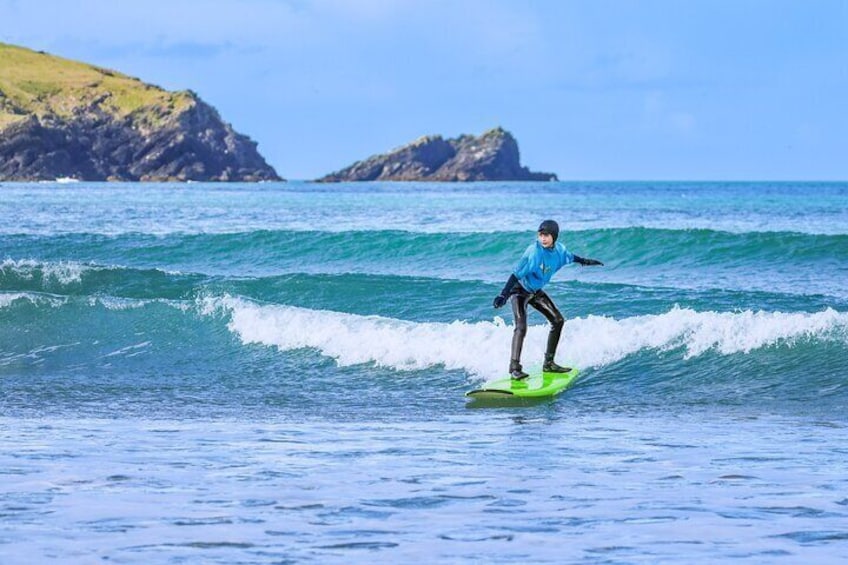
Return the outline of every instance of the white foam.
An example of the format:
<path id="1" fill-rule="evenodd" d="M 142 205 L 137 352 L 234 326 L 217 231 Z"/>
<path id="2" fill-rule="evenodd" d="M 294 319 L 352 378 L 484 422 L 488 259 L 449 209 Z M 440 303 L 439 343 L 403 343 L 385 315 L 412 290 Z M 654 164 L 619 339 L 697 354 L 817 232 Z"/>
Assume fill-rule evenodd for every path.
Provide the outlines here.
<path id="1" fill-rule="evenodd" d="M 314 348 L 342 365 L 368 363 L 400 370 L 413 370 L 436 366 L 462 370 L 479 377 L 490 378 L 503 374 L 508 364 L 513 327 L 498 319 L 478 322 L 422 323 L 377 316 L 368 316 L 279 305 L 264 305 L 243 299 L 227 297 L 203 299 L 201 311 L 207 315 L 223 314 L 228 317 L 228 328 L 245 343 L 269 345 L 284 350 Z M 607 365 L 643 350 L 669 351 L 680 348 L 687 359 L 713 350 L 722 354 L 744 353 L 777 344 L 794 345 L 798 339 L 811 338 L 848 343 L 848 314 L 828 309 L 817 313 L 745 312 L 728 313 L 702 312 L 676 307 L 663 314 L 638 316 L 618 320 L 608 317 L 592 316 L 567 320 L 563 333 L 558 360 L 585 368 Z M 547 325 L 532 325 L 528 331 L 523 356 L 525 366 L 541 365 L 547 334 Z"/>
<path id="2" fill-rule="evenodd" d="M 153 342 L 148 340 L 140 343 L 127 346 L 103 355 L 99 358 L 105 358 L 123 356 L 128 358 L 137 356 L 143 353 Z"/>
<path id="3" fill-rule="evenodd" d="M 35 305 L 41 305 L 46 304 L 53 307 L 63 306 L 66 302 L 66 299 L 42 294 L 38 294 L 23 292 L 14 292 L 10 293 L 0 293 L 0 308 L 5 308 L 9 307 L 16 302 L 20 300 L 27 301 Z"/>
<path id="4" fill-rule="evenodd" d="M 15 302 L 22 299 L 28 299 L 27 295 L 23 293 L 2 293 L 0 296 L 0 308 L 6 308 Z"/>
<path id="5" fill-rule="evenodd" d="M 688 359 L 712 350 L 722 354 L 748 353 L 757 349 L 778 345 L 794 346 L 802 338 L 835 341 L 848 344 L 848 313 L 840 313 L 830 308 L 816 313 L 754 312 L 750 310 L 730 313 L 700 312 L 690 309 L 675 307 L 668 312 L 658 315 L 645 315 L 618 320 L 606 317 L 590 316 L 584 319 L 571 320 L 569 324 L 576 327 L 567 332 L 567 342 L 574 352 L 575 363 L 596 366 L 608 364 L 644 349 L 666 351 L 681 348 Z"/>
<path id="6" fill-rule="evenodd" d="M 32 280 L 35 275 L 35 272 L 40 270 L 45 281 L 52 281 L 64 285 L 81 282 L 83 273 L 92 268 L 79 262 L 69 261 L 62 261 L 55 263 L 45 263 L 31 259 L 16 260 L 6 259 L 0 265 L 0 269 L 12 271 L 18 276 L 26 280 Z"/>
<path id="7" fill-rule="evenodd" d="M 193 303 L 184 301 L 160 298 L 152 299 L 141 299 L 104 296 L 91 296 L 83 300 L 91 307 L 101 307 L 110 311 L 123 311 L 140 309 L 151 305 L 160 304 L 185 312 L 190 312 L 196 309 Z M 54 308 L 64 306 L 74 298 L 43 293 L 25 292 L 0 292 L 0 308 L 8 308 L 18 301 L 27 301 L 36 306 L 49 306 Z"/>

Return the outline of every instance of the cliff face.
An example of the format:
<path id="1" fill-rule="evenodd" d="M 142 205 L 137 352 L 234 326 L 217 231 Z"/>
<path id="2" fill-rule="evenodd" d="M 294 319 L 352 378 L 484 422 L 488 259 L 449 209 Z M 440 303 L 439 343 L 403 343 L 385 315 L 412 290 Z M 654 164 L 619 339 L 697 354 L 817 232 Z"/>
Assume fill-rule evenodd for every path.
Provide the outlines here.
<path id="1" fill-rule="evenodd" d="M 281 180 L 257 151 L 255 142 L 233 130 L 216 111 L 191 91 L 169 92 L 115 72 L 0 43 L 0 181 L 52 180 L 63 176 L 85 180 L 168 181 L 244 181 Z"/>
<path id="2" fill-rule="evenodd" d="M 511 133 L 497 127 L 478 137 L 466 135 L 446 140 L 439 136 L 428 136 L 383 155 L 376 155 L 321 178 L 317 182 L 372 181 L 546 181 L 557 180 L 556 174 L 532 172 L 520 165 L 518 145 Z"/>

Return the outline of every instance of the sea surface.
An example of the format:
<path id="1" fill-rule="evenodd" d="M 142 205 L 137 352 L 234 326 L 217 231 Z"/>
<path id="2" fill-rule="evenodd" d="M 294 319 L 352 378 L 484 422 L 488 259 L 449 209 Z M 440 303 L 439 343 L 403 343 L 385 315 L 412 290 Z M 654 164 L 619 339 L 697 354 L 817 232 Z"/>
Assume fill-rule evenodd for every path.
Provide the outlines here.
<path id="1" fill-rule="evenodd" d="M 844 563 L 848 558 L 848 183 L 591 182 L 442 184 L 395 183 L 321 184 L 295 182 L 256 184 L 0 184 L 0 564 L 42 563 L 538 563 Z M 557 360 L 582 369 L 576 384 L 556 399 L 529 404 L 480 405 L 467 402 L 464 392 L 506 373 L 512 329 L 510 309 L 493 310 L 492 301 L 545 218 L 561 223 L 561 239 L 574 254 L 603 260 L 605 267 L 566 266 L 546 289 L 567 318 Z M 523 361 L 526 369 L 541 366 L 547 330 L 543 316 L 532 312 Z"/>

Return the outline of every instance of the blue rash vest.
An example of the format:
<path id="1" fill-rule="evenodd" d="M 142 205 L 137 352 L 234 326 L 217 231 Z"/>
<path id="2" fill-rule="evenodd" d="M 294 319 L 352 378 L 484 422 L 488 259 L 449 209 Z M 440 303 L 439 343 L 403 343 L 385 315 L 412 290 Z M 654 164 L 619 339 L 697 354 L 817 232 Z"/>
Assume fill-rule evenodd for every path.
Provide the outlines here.
<path id="1" fill-rule="evenodd" d="M 542 289 L 550 280 L 555 273 L 564 266 L 574 262 L 574 255 L 568 251 L 563 243 L 557 242 L 551 249 L 545 249 L 538 240 L 528 246 L 515 268 L 513 272 L 524 289 L 530 292 L 535 292 Z"/>

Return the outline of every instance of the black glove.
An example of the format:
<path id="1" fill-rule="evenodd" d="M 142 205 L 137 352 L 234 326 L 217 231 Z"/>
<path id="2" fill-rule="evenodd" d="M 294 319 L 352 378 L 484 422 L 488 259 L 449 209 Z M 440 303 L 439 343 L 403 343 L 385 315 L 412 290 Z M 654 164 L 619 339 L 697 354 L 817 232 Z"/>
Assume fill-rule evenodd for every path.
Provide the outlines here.
<path id="1" fill-rule="evenodd" d="M 575 262 L 583 266 L 603 266 L 604 264 L 600 261 L 592 259 L 583 258 L 575 255 L 574 258 Z"/>
<path id="2" fill-rule="evenodd" d="M 501 293 L 494 298 L 493 303 L 493 307 L 497 309 L 502 307 L 506 304 L 507 300 L 507 296 L 505 294 Z"/>

